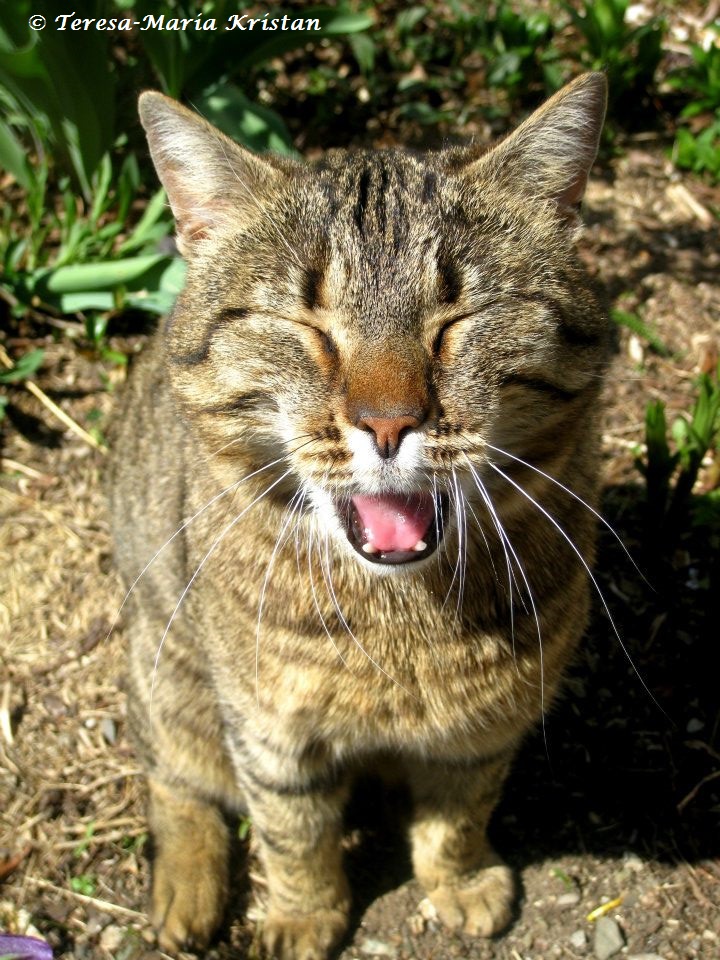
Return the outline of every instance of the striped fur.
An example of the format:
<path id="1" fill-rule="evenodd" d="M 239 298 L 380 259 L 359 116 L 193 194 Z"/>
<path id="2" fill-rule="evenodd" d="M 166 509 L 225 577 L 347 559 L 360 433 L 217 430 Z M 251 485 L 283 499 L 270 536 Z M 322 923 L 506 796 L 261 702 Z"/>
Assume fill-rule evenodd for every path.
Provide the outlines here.
<path id="1" fill-rule="evenodd" d="M 490 153 L 471 148 L 419 155 L 398 151 L 333 154 L 315 165 L 253 156 L 159 93 L 143 95 L 141 112 L 156 165 L 176 216 L 189 279 L 174 311 L 135 367 L 116 428 L 111 494 L 117 561 L 130 591 L 130 720 L 150 784 L 150 823 L 157 842 L 152 913 L 164 950 L 206 944 L 222 919 L 228 872 L 226 812 L 249 810 L 267 873 L 270 903 L 263 939 L 269 954 L 283 960 L 322 960 L 345 931 L 350 900 L 339 851 L 343 809 L 356 773 L 383 756 L 408 779 L 416 804 L 410 831 L 415 871 L 447 925 L 487 937 L 509 923 L 514 895 L 513 875 L 487 844 L 485 829 L 518 743 L 550 704 L 586 621 L 589 593 L 584 562 L 592 561 L 598 461 L 595 413 L 610 344 L 610 323 L 573 249 L 579 201 L 597 146 L 606 92 L 601 74 L 575 80 Z M 401 567 L 372 564 L 349 546 L 337 504 L 356 494 L 384 495 L 418 491 L 443 494 L 449 507 L 434 519 L 441 542 L 433 556 Z M 366 423 L 404 423 L 383 459 L 374 448 Z"/>

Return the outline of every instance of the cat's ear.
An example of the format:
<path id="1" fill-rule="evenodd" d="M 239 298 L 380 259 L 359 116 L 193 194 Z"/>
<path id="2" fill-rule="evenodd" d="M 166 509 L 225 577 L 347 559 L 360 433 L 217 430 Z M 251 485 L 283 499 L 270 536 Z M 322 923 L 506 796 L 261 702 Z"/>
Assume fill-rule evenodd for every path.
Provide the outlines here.
<path id="1" fill-rule="evenodd" d="M 166 191 L 177 224 L 178 246 L 182 254 L 189 255 L 196 243 L 239 222 L 261 209 L 262 199 L 285 174 L 268 161 L 239 146 L 203 119 L 173 100 L 155 91 L 141 93 L 139 100 L 139 112 L 157 173 Z"/>
<path id="2" fill-rule="evenodd" d="M 501 184 L 506 183 L 514 193 L 555 202 L 564 217 L 572 221 L 585 191 L 589 172 L 596 157 L 607 104 L 607 83 L 604 73 L 593 72 L 581 75 L 558 92 L 539 108 L 506 139 L 472 165 Z"/>

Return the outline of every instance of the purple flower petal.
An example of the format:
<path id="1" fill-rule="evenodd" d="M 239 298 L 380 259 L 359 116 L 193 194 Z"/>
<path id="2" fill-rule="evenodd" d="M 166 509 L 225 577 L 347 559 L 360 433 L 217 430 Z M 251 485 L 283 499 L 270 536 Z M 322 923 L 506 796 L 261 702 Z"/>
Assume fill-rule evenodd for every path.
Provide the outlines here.
<path id="1" fill-rule="evenodd" d="M 52 948 L 44 941 L 34 937 L 19 936 L 0 934 L 0 960 L 53 960 Z"/>

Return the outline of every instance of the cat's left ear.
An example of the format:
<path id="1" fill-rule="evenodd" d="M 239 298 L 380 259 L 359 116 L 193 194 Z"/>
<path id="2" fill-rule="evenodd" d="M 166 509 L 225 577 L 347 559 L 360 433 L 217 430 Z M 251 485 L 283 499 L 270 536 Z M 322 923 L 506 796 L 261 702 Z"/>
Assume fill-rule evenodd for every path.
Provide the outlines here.
<path id="1" fill-rule="evenodd" d="M 185 255 L 190 255 L 200 241 L 244 223 L 262 211 L 264 198 L 272 196 L 284 174 L 277 163 L 254 154 L 237 144 L 196 114 L 161 93 L 149 91 L 141 94 L 139 101 L 140 118 L 146 132 L 153 161 L 160 179 L 167 192 L 170 205 L 176 220 L 178 248 Z"/>
<path id="2" fill-rule="evenodd" d="M 573 222 L 586 188 L 589 172 L 596 157 L 607 104 L 607 83 L 604 73 L 594 72 L 581 75 L 563 88 L 539 108 L 505 140 L 466 169 L 466 174 L 480 175 L 484 179 L 491 178 L 497 184 L 510 190 L 516 197 L 518 193 L 529 198 L 554 201 L 563 217 Z"/>

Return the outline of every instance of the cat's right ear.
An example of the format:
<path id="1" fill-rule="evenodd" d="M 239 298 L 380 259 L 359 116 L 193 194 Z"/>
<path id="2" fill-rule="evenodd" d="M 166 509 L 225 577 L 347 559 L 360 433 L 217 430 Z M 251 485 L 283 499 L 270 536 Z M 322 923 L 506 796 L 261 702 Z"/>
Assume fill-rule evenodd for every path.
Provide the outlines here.
<path id="1" fill-rule="evenodd" d="M 281 170 L 235 143 L 199 116 L 159 92 L 149 91 L 141 94 L 139 100 L 139 112 L 157 173 L 166 191 L 177 225 L 178 248 L 183 255 L 190 255 L 197 243 L 242 222 L 262 208 L 262 198 L 270 193 L 284 175 Z"/>

